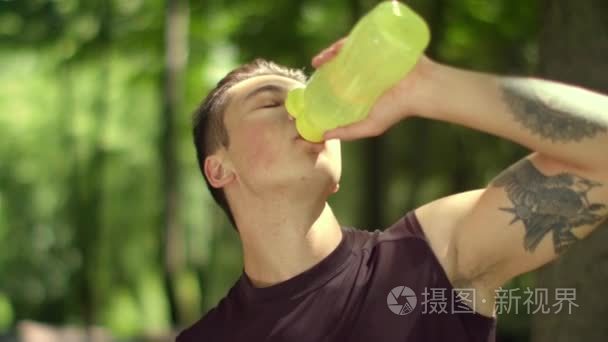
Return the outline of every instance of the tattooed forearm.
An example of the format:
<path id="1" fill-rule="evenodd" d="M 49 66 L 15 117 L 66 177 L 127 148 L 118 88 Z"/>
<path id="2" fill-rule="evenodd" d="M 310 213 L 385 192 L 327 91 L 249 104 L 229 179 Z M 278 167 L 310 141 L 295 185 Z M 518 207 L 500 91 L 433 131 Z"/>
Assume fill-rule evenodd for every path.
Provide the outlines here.
<path id="1" fill-rule="evenodd" d="M 572 232 L 573 229 L 587 225 L 594 225 L 606 218 L 606 205 L 599 203 L 591 203 L 588 198 L 588 193 L 596 188 L 601 187 L 603 184 L 569 173 L 562 173 L 551 176 L 544 175 L 528 159 L 524 159 L 503 172 L 490 185 L 504 188 L 513 207 L 498 208 L 513 215 L 512 224 L 521 220 L 525 228 L 524 248 L 531 253 L 535 250 L 545 235 L 552 234 L 554 248 L 556 253 L 561 253 L 569 245 L 578 239 Z"/>
<path id="2" fill-rule="evenodd" d="M 593 120 L 598 114 L 579 112 L 587 110 L 578 108 L 565 102 L 556 91 L 544 91 L 543 86 L 547 86 L 541 81 L 532 81 L 513 78 L 504 78 L 501 83 L 503 98 L 516 120 L 533 133 L 545 139 L 549 139 L 553 142 L 561 142 L 580 141 L 586 138 L 591 138 L 600 133 L 608 133 L 608 127 L 605 120 Z"/>

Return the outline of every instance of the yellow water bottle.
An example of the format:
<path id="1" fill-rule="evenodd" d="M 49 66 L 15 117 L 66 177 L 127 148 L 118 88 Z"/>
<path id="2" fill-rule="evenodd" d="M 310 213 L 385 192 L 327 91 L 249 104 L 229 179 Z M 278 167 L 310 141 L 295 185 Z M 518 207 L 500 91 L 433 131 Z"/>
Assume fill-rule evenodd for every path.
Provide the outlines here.
<path id="1" fill-rule="evenodd" d="M 364 119 L 377 99 L 388 89 L 394 85 L 412 69 L 420 58 L 430 39 L 429 29 L 424 20 L 407 6 L 396 1 L 387 1 L 379 4 L 355 24 L 339 54 L 315 72 L 304 87 L 291 90 L 287 95 L 286 104 L 287 111 L 296 119 L 296 127 L 299 133 L 304 139 L 315 142 L 322 141 L 325 132 L 334 128 L 350 124 Z"/>

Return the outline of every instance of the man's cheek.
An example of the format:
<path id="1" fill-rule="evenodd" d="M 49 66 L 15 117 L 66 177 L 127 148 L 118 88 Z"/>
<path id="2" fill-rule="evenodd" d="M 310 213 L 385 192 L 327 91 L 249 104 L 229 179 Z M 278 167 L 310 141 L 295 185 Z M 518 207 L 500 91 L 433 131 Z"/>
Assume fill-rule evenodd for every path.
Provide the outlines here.
<path id="1" fill-rule="evenodd" d="M 247 162 L 250 167 L 257 169 L 269 169 L 276 161 L 279 153 L 278 146 L 278 142 L 274 141 L 268 132 L 267 132 L 262 129 L 256 130 L 255 129 L 247 132 L 247 139 L 244 143 L 247 150 Z"/>

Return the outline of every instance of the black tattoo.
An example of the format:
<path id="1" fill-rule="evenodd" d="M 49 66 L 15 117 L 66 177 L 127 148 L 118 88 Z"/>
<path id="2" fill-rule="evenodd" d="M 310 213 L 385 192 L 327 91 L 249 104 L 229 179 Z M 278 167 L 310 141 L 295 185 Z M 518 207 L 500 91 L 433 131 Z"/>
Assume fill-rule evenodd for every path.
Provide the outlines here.
<path id="1" fill-rule="evenodd" d="M 514 207 L 498 209 L 515 215 L 510 224 L 520 221 L 524 224 L 525 229 L 524 248 L 529 252 L 533 252 L 546 234 L 552 231 L 554 248 L 556 253 L 562 253 L 568 245 L 579 239 L 571 232 L 574 228 L 598 223 L 606 218 L 606 205 L 598 203 L 590 203 L 587 193 L 596 187 L 602 186 L 602 184 L 570 173 L 562 173 L 551 176 L 547 176 L 541 173 L 527 158 L 510 167 L 493 180 L 492 185 L 496 187 L 504 187 L 508 197 Z"/>
<path id="2" fill-rule="evenodd" d="M 549 99 L 543 99 L 535 89 L 525 81 L 507 78 L 502 83 L 503 98 L 513 114 L 516 120 L 533 133 L 539 135 L 543 138 L 549 139 L 553 142 L 562 142 L 579 141 L 585 138 L 592 138 L 601 132 L 605 133 L 608 132 L 608 127 L 605 126 L 581 116 L 577 116 L 574 112 L 565 107 L 555 95 Z"/>

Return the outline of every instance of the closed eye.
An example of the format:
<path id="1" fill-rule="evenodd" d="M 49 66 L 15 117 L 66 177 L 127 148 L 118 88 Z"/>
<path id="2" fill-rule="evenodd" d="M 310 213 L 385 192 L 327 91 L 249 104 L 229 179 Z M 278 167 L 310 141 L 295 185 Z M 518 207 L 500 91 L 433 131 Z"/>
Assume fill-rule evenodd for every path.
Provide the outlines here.
<path id="1" fill-rule="evenodd" d="M 278 107 L 283 105 L 283 101 L 272 101 L 274 102 L 269 102 L 265 104 L 261 107 L 259 108 L 271 108 Z"/>

